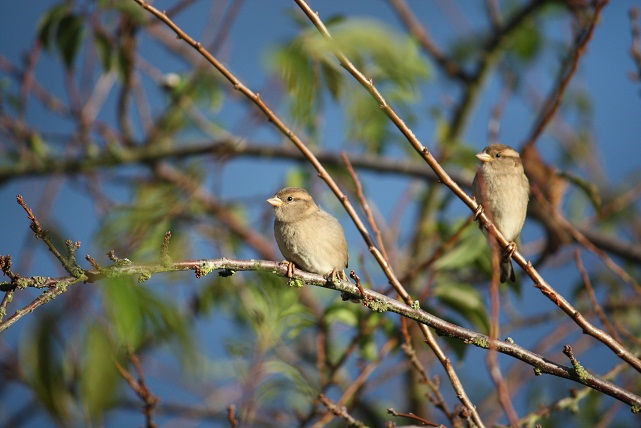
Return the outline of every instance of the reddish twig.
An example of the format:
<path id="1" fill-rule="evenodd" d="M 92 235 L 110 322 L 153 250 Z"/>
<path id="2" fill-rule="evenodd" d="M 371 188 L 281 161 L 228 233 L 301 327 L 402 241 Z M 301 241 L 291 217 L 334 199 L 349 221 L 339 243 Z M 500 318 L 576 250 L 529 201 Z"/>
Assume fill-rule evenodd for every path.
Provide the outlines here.
<path id="1" fill-rule="evenodd" d="M 347 387 L 341 396 L 335 403 L 339 406 L 344 406 L 363 386 L 373 373 L 397 344 L 398 342 L 396 338 L 391 338 L 383 346 L 378 353 L 377 359 L 371 362 L 361 369 L 359 376 Z M 318 428 L 325 427 L 331 420 L 336 413 L 331 412 L 327 414 L 313 425 L 312 428 Z"/>
<path id="2" fill-rule="evenodd" d="M 638 7 L 632 7 L 629 12 L 630 22 L 630 28 L 632 39 L 630 50 L 630 55 L 637 69 L 635 73 L 631 73 L 633 77 L 636 81 L 641 81 L 641 26 L 638 21 L 641 13 Z"/>
<path id="3" fill-rule="evenodd" d="M 132 364 L 137 375 L 137 379 L 126 370 L 119 362 L 115 362 L 116 367 L 121 375 L 144 403 L 144 411 L 146 423 L 146 428 L 156 428 L 157 426 L 153 421 L 153 413 L 159 400 L 155 395 L 153 395 L 147 386 L 139 357 L 134 352 L 128 352 L 129 359 Z"/>
<path id="4" fill-rule="evenodd" d="M 362 185 L 346 153 L 342 151 L 341 156 L 352 179 L 355 185 L 358 198 L 364 211 L 369 224 L 373 231 L 377 242 L 383 257 L 387 263 L 391 263 L 383 241 L 381 232 L 378 226 L 368 202 L 363 191 Z"/>
<path id="5" fill-rule="evenodd" d="M 422 47 L 445 72 L 453 78 L 466 82 L 470 80 L 471 76 L 462 69 L 456 61 L 445 55 L 431 38 L 427 30 L 416 17 L 416 16 L 410 9 L 405 0 L 389 0 L 389 2 L 405 25 L 412 36 L 418 40 L 418 42 Z"/>
<path id="6" fill-rule="evenodd" d="M 388 408 L 387 413 L 393 416 L 398 417 L 402 417 L 411 419 L 414 421 L 418 422 L 423 425 L 427 426 L 438 427 L 442 426 L 442 425 L 425 419 L 416 415 L 412 413 L 401 413 L 396 411 L 392 408 Z"/>
<path id="7" fill-rule="evenodd" d="M 555 85 L 540 113 L 522 147 L 533 145 L 539 137 L 558 109 L 560 105 L 568 85 L 577 69 L 579 61 L 585 52 L 586 48 L 592 37 L 595 28 L 598 23 L 603 8 L 608 4 L 609 0 L 596 0 L 594 3 L 594 10 L 591 18 L 588 24 L 576 36 L 573 50 L 561 68 Z"/>
<path id="8" fill-rule="evenodd" d="M 492 276 L 490 284 L 490 330 L 489 337 L 493 340 L 498 339 L 500 332 L 499 330 L 500 326 L 499 320 L 500 308 L 499 290 L 500 282 L 500 263 L 502 256 L 501 252 L 494 237 L 490 237 L 489 241 L 492 252 L 491 262 L 492 270 Z M 497 350 L 490 346 L 486 357 L 486 363 L 488 367 L 490 375 L 496 387 L 499 402 L 512 426 L 514 427 L 518 426 L 518 417 L 511 400 L 509 389 L 500 369 L 498 362 L 498 354 Z"/>
<path id="9" fill-rule="evenodd" d="M 402 316 L 401 321 L 401 332 L 403 336 L 404 343 L 401 346 L 411 364 L 419 374 L 421 382 L 427 385 L 431 392 L 427 394 L 428 399 L 436 406 L 434 407 L 441 409 L 445 415 L 450 421 L 454 422 L 455 415 L 449 408 L 439 388 L 439 382 L 430 378 L 423 364 L 419 359 L 412 344 L 411 337 L 408 330 L 408 320 Z"/>
<path id="10" fill-rule="evenodd" d="M 355 281 L 355 285 L 356 285 L 360 293 L 360 297 L 364 302 L 366 306 L 367 304 L 367 295 L 361 283 L 360 278 L 353 269 L 350 272 L 350 277 Z"/>
<path id="11" fill-rule="evenodd" d="M 232 404 L 227 407 L 227 416 L 229 421 L 232 428 L 237 428 L 238 426 L 238 421 L 236 418 L 236 410 L 235 405 Z"/>
<path id="12" fill-rule="evenodd" d="M 581 245 L 600 258 L 609 269 L 622 280 L 631 285 L 636 293 L 641 295 L 641 285 L 621 267 L 604 251 L 598 248 L 577 229 L 553 206 L 546 200 L 538 189 L 534 187 L 530 190 L 537 201 L 541 204 L 552 214 L 557 222 Z"/>
<path id="13" fill-rule="evenodd" d="M 70 257 L 63 256 L 54 244 L 46 230 L 44 230 L 32 211 L 26 204 L 22 196 L 18 194 L 16 198 L 18 203 L 26 212 L 31 223 L 30 227 L 34 233 L 37 239 L 41 239 L 47 246 L 50 252 L 57 258 L 68 273 L 75 277 L 79 277 L 83 274 L 81 269 L 75 262 L 75 258 L 70 254 Z M 68 245 L 70 253 L 72 250 L 72 246 Z"/>
<path id="14" fill-rule="evenodd" d="M 322 392 L 318 397 L 319 400 L 327 409 L 332 414 L 338 417 L 347 421 L 350 427 L 360 428 L 364 428 L 367 426 L 361 422 L 357 420 L 349 414 L 345 406 L 341 406 L 336 404 L 324 394 Z"/>
<path id="15" fill-rule="evenodd" d="M 577 265 L 577 268 L 582 277 L 587 293 L 595 313 L 603 325 L 614 339 L 621 343 L 623 343 L 617 331 L 611 323 L 610 323 L 601 306 L 598 302 L 596 297 L 587 271 L 584 266 L 578 248 L 574 253 Z"/>

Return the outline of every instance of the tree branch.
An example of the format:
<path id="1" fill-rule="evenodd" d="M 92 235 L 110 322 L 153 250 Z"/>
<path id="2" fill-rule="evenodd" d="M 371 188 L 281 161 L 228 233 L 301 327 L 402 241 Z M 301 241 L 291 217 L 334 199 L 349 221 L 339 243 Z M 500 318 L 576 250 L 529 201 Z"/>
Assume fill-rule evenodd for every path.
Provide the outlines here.
<path id="1" fill-rule="evenodd" d="M 372 96 L 378 103 L 380 107 L 406 138 L 412 147 L 417 151 L 445 185 L 475 213 L 480 205 L 464 191 L 447 173 L 430 152 L 428 148 L 424 146 L 380 93 L 371 80 L 366 78 L 361 71 L 356 68 L 342 52 L 335 50 L 334 54 L 340 63 Z M 594 326 L 586 319 L 546 281 L 523 255 L 516 251 L 513 256 L 513 260 L 531 277 L 535 285 L 544 295 L 558 306 L 578 325 L 582 328 L 583 332 L 589 334 L 608 346 L 617 356 L 627 362 L 638 371 L 641 372 L 641 360 L 615 340 L 604 331 Z M 317 13 L 314 12 L 304 0 L 295 0 L 321 34 L 331 40 L 331 35 Z M 478 218 L 481 223 L 496 240 L 503 250 L 510 244 L 492 223 L 487 215 L 481 212 Z"/>
<path id="2" fill-rule="evenodd" d="M 391 312 L 416 321 L 424 325 L 435 329 L 438 334 L 458 339 L 469 345 L 473 345 L 484 349 L 493 349 L 503 354 L 511 356 L 533 367 L 536 375 L 545 373 L 574 381 L 606 394 L 631 406 L 632 411 L 641 412 L 641 397 L 599 377 L 574 368 L 555 363 L 546 358 L 516 344 L 511 341 L 493 339 L 488 336 L 446 321 L 423 310 L 369 289 L 364 289 L 365 293 L 364 305 L 375 312 Z M 165 264 L 138 264 L 125 262 L 121 265 L 113 265 L 99 271 L 93 270 L 84 271 L 88 282 L 94 282 L 116 277 L 125 277 L 136 276 L 141 281 L 148 281 L 154 274 L 192 270 L 198 279 L 217 270 L 220 276 L 230 276 L 239 271 L 258 271 L 271 272 L 283 278 L 287 278 L 287 266 L 274 261 L 219 258 L 220 259 L 189 260 Z M 329 282 L 326 278 L 320 275 L 294 269 L 293 277 L 288 281 L 289 286 L 311 285 L 346 293 L 353 298 L 359 299 L 362 293 L 357 286 L 348 281 Z M 76 277 L 68 276 L 57 278 L 44 278 L 45 283 L 49 288 L 45 293 L 59 295 L 71 285 L 81 282 Z M 5 330 L 26 313 L 30 313 L 35 308 L 30 305 L 19 311 L 0 325 L 0 331 Z M 39 277 L 24 278 L 26 286 L 32 286 L 38 288 L 43 285 Z M 6 289 L 6 283 L 0 286 Z"/>

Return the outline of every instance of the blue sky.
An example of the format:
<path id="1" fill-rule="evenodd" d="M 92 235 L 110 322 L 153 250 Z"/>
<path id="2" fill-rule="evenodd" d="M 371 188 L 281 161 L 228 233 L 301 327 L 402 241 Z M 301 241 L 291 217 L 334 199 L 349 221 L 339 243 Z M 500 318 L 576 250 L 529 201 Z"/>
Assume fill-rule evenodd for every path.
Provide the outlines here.
<path id="1" fill-rule="evenodd" d="M 616 0 L 606 8 L 568 93 L 584 89 L 590 94 L 596 150 L 602 158 L 606 183 L 600 183 L 605 191 L 625 187 L 631 175 L 638 174 L 641 164 L 641 82 L 628 78 L 635 66 L 629 56 L 630 40 L 628 10 L 639 2 L 628 0 Z M 80 254 L 103 254 L 107 251 L 92 244 L 97 225 L 93 203 L 73 180 L 64 181 L 53 212 L 38 212 L 37 207 L 50 189 L 51 179 L 33 179 L 5 182 L 0 188 L 0 201 L 3 211 L 0 227 L 0 254 L 13 254 L 15 266 L 28 266 L 23 275 L 61 275 L 61 271 L 43 245 L 34 238 L 23 210 L 15 202 L 16 193 L 22 194 L 44 224 L 58 224 L 67 238 L 84 242 Z M 298 28 L 284 10 L 295 10 L 294 2 L 249 0 L 244 3 L 227 43 L 221 51 L 220 58 L 244 83 L 255 91 L 268 93 L 273 78 L 268 65 L 268 53 L 274 46 L 298 33 Z M 253 211 L 257 219 L 268 207 L 260 205 L 279 188 L 291 165 L 287 162 L 266 163 L 249 160 L 235 160 L 226 165 L 218 189 L 222 197 L 233 197 L 250 206 L 261 207 Z M 4 3 L 0 8 L 0 54 L 17 64 L 32 43 L 39 16 L 56 2 L 40 2 Z M 480 2 L 462 2 L 461 9 L 449 8 L 446 1 L 432 2 L 409 2 L 433 36 L 443 47 L 462 34 L 471 34 L 478 22 L 473 18 L 482 12 Z M 385 1 L 363 1 L 319 0 L 310 2 L 324 20 L 339 13 L 352 17 L 373 17 L 404 31 Z M 501 82 L 495 77 L 491 77 L 468 128 L 462 138 L 480 151 L 487 143 L 487 125 L 491 110 L 499 97 Z M 245 100 L 227 102 L 217 114 L 221 122 L 236 123 L 235 130 L 240 137 L 273 143 L 284 140 L 277 132 L 265 127 L 242 127 L 246 118 Z M 421 96 L 419 116 L 424 119 L 413 129 L 424 144 L 432 149 L 436 125 L 427 113 L 430 108 L 445 102 L 455 89 L 453 85 L 431 85 Z M 501 124 L 501 138 L 505 143 L 517 145 L 523 141 L 532 124 L 531 109 L 517 99 L 509 103 Z M 372 196 L 384 215 L 390 215 L 394 208 L 385 202 L 408 184 L 405 180 L 371 175 L 368 182 L 371 189 L 377 190 Z M 210 2 L 199 2 L 176 21 L 196 39 L 203 33 L 211 34 L 205 27 L 211 12 Z M 345 146 L 345 121 L 339 106 L 335 110 L 327 112 L 322 129 L 322 141 L 330 148 Z M 65 99 L 61 66 L 45 53 L 36 73 L 40 83 Z M 367 250 L 346 215 L 330 196 L 324 194 L 323 201 L 346 225 L 353 260 Z M 165 73 L 186 71 L 184 65 L 150 43 L 145 58 Z M 543 95 L 549 92 L 550 78 L 559 62 L 551 55 L 535 73 L 528 75 L 528 84 L 540 88 Z M 65 132 L 70 124 L 51 118 L 34 102 L 27 115 L 32 123 L 39 123 L 50 132 Z M 521 301 L 512 303 L 525 310 L 537 312 L 537 306 L 548 310 L 551 304 L 535 290 L 526 287 Z M 544 135 L 538 145 L 547 161 L 558 161 L 559 148 L 551 137 Z M 569 287 L 575 273 L 552 267 L 543 272 L 553 275 L 561 287 Z M 527 224 L 523 238 L 526 243 L 538 239 L 538 227 Z M 27 321 L 23 320 L 13 327 L 8 338 L 14 346 Z M 593 171 L 581 164 L 567 166 L 577 175 L 588 177 Z M 203 241 L 198 258 L 221 256 Z M 607 351 L 585 356 L 595 361 L 609 355 Z M 31 248 L 35 250 L 34 263 L 29 263 L 25 258 Z M 174 2 L 163 1 L 155 3 L 158 8 L 169 8 Z M 563 29 L 561 23 L 551 20 L 543 25 Z M 113 187 L 124 200 L 128 197 L 126 189 Z M 466 209 L 459 203 L 453 211 L 462 216 Z M 536 338 L 549 332 L 533 332 Z M 567 38 L 567 34 L 560 32 L 558 38 Z"/>

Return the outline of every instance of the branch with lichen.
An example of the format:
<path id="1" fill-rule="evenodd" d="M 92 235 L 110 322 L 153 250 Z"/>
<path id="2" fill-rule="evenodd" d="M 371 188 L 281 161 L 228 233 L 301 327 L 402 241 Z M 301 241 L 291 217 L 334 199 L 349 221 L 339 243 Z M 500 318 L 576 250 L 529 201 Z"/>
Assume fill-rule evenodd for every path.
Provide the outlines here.
<path id="1" fill-rule="evenodd" d="M 199 43 L 190 37 L 163 13 L 141 0 L 134 0 L 160 19 L 212 64 L 234 87 L 254 103 L 274 126 L 295 144 L 339 199 L 354 222 L 374 256 L 394 286 L 397 292 L 406 302 L 411 304 L 411 299 L 396 280 L 391 268 L 386 262 L 348 200 L 315 156 L 295 134 L 283 123 L 258 95 L 248 88 Z M 339 61 L 373 97 L 378 103 L 381 109 L 397 127 L 435 173 L 439 179 L 443 183 L 474 212 L 480 207 L 447 173 L 383 97 L 371 80 L 367 79 L 339 50 L 333 52 Z M 535 282 L 535 287 L 567 313 L 586 332 L 607 345 L 621 358 L 641 372 L 641 360 L 603 331 L 595 327 L 549 285 L 534 268 L 520 253 L 516 252 L 513 258 Z M 324 37 L 331 39 L 329 32 L 317 14 L 303 0 L 295 0 Z M 479 218 L 482 224 L 497 240 L 504 249 L 509 244 L 493 225 L 484 213 L 480 213 Z M 472 407 L 473 418 L 478 424 L 482 424 L 462 389 L 460 383 L 450 375 L 452 383 L 458 392 L 463 392 L 460 396 L 466 406 Z M 447 358 L 443 355 L 438 358 L 444 363 L 448 374 L 454 373 L 449 369 Z"/>
<path id="2" fill-rule="evenodd" d="M 635 408 L 641 408 L 641 397 L 595 375 L 588 373 L 578 362 L 571 367 L 555 363 L 546 358 L 516 344 L 509 340 L 494 339 L 488 336 L 446 321 L 423 310 L 416 305 L 412 306 L 367 288 L 360 289 L 349 281 L 330 282 L 324 276 L 294 269 L 293 276 L 287 280 L 287 285 L 298 287 L 305 285 L 322 287 L 344 293 L 345 297 L 359 299 L 365 291 L 364 306 L 375 312 L 392 312 L 432 328 L 440 335 L 455 338 L 467 344 L 486 349 L 494 349 L 498 352 L 511 356 L 532 366 L 536 375 L 548 374 L 574 381 L 611 396 Z M 276 261 L 262 260 L 246 260 L 225 258 L 181 261 L 168 263 L 152 263 L 138 264 L 124 258 L 119 258 L 112 254 L 113 264 L 99 269 L 84 270 L 80 278 L 70 276 L 54 278 L 50 277 L 22 277 L 12 281 L 0 283 L 0 290 L 5 291 L 27 287 L 45 289 L 41 296 L 0 323 L 0 331 L 4 331 L 25 315 L 76 285 L 89 282 L 98 282 L 109 278 L 130 277 L 137 277 L 139 282 L 148 282 L 157 274 L 170 272 L 193 271 L 197 279 L 216 272 L 221 276 L 226 277 L 241 271 L 258 271 L 269 272 L 287 279 L 287 266 Z"/>
<path id="3" fill-rule="evenodd" d="M 266 271 L 288 279 L 288 286 L 297 288 L 307 285 L 319 286 L 341 292 L 345 299 L 359 299 L 365 307 L 374 312 L 392 312 L 417 322 L 422 326 L 433 328 L 440 335 L 456 338 L 466 343 L 512 356 L 534 367 L 535 374 L 540 375 L 545 373 L 572 380 L 609 395 L 631 406 L 632 411 L 641 411 L 641 397 L 597 376 L 590 374 L 575 359 L 569 346 L 563 350 L 570 358 L 573 368 L 554 363 L 544 357 L 517 345 L 511 340 L 500 340 L 451 323 L 422 310 L 416 302 L 406 303 L 361 286 L 347 281 L 331 281 L 321 275 L 295 269 L 289 278 L 287 265 L 278 262 L 265 260 L 245 260 L 222 258 L 173 262 L 169 254 L 169 244 L 171 233 L 167 232 L 160 247 L 160 262 L 141 264 L 119 257 L 111 250 L 107 255 L 113 264 L 103 267 L 91 256 L 85 256 L 93 269 L 82 269 L 73 259 L 77 270 L 73 275 L 58 278 L 37 276 L 23 277 L 11 269 L 11 256 L 0 256 L 0 268 L 9 281 L 0 283 L 0 291 L 13 294 L 16 290 L 28 288 L 45 289 L 43 293 L 26 306 L 17 310 L 6 319 L 0 319 L 0 332 L 9 328 L 25 315 L 47 303 L 73 286 L 82 283 L 92 283 L 111 278 L 137 277 L 139 283 L 147 282 L 156 274 L 169 272 L 192 271 L 198 279 L 217 271 L 220 276 L 227 277 L 239 271 Z M 19 198 L 20 203 L 26 211 L 32 223 L 32 229 L 37 237 L 46 236 L 46 232 L 28 206 Z M 76 251 L 81 247 L 79 242 L 72 245 Z M 3 311 L 9 303 L 5 295 Z M 70 262 L 63 256 L 62 264 Z M 59 254 L 53 246 L 52 253 Z"/>

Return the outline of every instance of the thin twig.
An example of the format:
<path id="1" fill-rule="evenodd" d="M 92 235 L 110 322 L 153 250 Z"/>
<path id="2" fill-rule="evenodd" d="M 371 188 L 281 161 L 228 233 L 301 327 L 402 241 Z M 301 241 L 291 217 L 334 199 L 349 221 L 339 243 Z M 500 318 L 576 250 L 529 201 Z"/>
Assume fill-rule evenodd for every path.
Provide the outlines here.
<path id="1" fill-rule="evenodd" d="M 346 56 L 339 51 L 335 51 L 334 54 L 341 64 L 372 96 L 378 103 L 381 109 L 396 126 L 406 138 L 413 148 L 417 151 L 445 185 L 475 213 L 478 207 L 478 203 L 460 187 L 448 174 L 432 155 L 428 148 L 424 146 L 377 89 L 371 80 L 366 78 L 349 60 Z M 535 286 L 547 297 L 564 310 L 566 314 L 586 332 L 607 345 L 615 354 L 634 367 L 637 371 L 641 372 L 641 360 L 620 344 L 605 332 L 597 328 L 590 323 L 566 300 L 555 290 L 550 285 L 526 259 L 517 250 L 513 255 L 513 260 L 532 278 Z M 304 0 L 295 0 L 321 34 L 330 39 L 331 35 L 318 15 L 309 6 Z M 478 218 L 483 226 L 496 238 L 502 249 L 507 249 L 510 244 L 492 223 L 485 213 L 481 213 Z M 462 399 L 466 402 L 466 406 L 471 405 L 466 395 L 462 395 Z M 480 424 L 480 420 L 476 421 L 477 415 L 474 411 L 475 421 Z M 442 361 L 446 364 L 450 362 Z"/>
<path id="2" fill-rule="evenodd" d="M 358 198 L 364 211 L 369 224 L 373 231 L 377 242 L 384 259 L 388 264 L 390 261 L 383 241 L 381 232 L 378 226 L 368 202 L 364 194 L 361 182 L 350 161 L 346 153 L 342 151 L 341 155 L 348 171 L 355 185 Z"/>
<path id="3" fill-rule="evenodd" d="M 623 343 L 617 331 L 611 323 L 610 323 L 601 306 L 597 300 L 591 282 L 589 275 L 583 264 L 578 248 L 574 253 L 577 265 L 577 268 L 581 275 L 589 298 L 595 313 L 612 337 L 619 342 Z"/>
<path id="4" fill-rule="evenodd" d="M 635 73 L 631 73 L 636 81 L 641 81 L 641 26 L 638 21 L 641 13 L 638 7 L 632 7 L 629 12 L 630 22 L 630 28 L 632 40 L 630 51 L 631 57 L 637 69 Z"/>
<path id="5" fill-rule="evenodd" d="M 399 341 L 395 338 L 390 338 L 378 352 L 377 360 L 371 362 L 361 369 L 357 378 L 353 380 L 343 393 L 336 403 L 339 406 L 344 406 L 363 386 L 383 361 L 388 354 L 393 350 Z M 313 425 L 312 428 L 321 428 L 326 426 L 336 414 L 331 411 Z"/>
<path id="6" fill-rule="evenodd" d="M 18 194 L 16 198 L 18 203 L 26 212 L 31 223 L 30 227 L 34 233 L 37 239 L 41 239 L 47 246 L 49 250 L 60 262 L 67 272 L 73 276 L 79 276 L 81 269 L 76 264 L 72 263 L 68 257 L 63 256 L 54 244 L 46 230 L 44 230 L 32 211 L 26 204 L 22 196 Z"/>
<path id="7" fill-rule="evenodd" d="M 411 337 L 408 330 L 408 320 L 402 316 L 401 321 L 401 332 L 403 335 L 404 342 L 401 347 L 412 365 L 419 374 L 421 378 L 421 382 L 426 384 L 431 391 L 427 396 L 431 402 L 436 406 L 434 407 L 441 409 L 445 415 L 450 421 L 454 421 L 455 415 L 449 408 L 443 396 L 440 391 L 438 382 L 431 379 L 428 375 L 427 371 L 422 363 L 419 359 L 412 344 Z"/>
<path id="8" fill-rule="evenodd" d="M 412 413 L 401 413 L 396 411 L 392 408 L 388 408 L 387 413 L 393 416 L 398 417 L 402 417 L 411 419 L 414 421 L 418 422 L 422 425 L 427 426 L 439 427 L 443 425 L 427 420 Z"/>
<path id="9" fill-rule="evenodd" d="M 332 414 L 346 420 L 350 427 L 361 428 L 367 427 L 366 425 L 352 417 L 347 410 L 345 406 L 338 405 L 328 398 L 325 394 L 321 393 L 318 397 L 319 400 L 327 409 Z"/>
<path id="10" fill-rule="evenodd" d="M 609 0 L 596 0 L 594 3 L 594 11 L 588 25 L 576 36 L 574 49 L 560 69 L 557 81 L 544 106 L 540 109 L 540 113 L 523 145 L 523 147 L 535 144 L 537 140 L 558 109 L 562 100 L 569 83 L 572 79 L 577 69 L 579 61 L 592 37 L 595 28 L 599 21 L 600 16 L 603 9 L 608 4 Z"/>
<path id="11" fill-rule="evenodd" d="M 558 209 L 550 204 L 543 196 L 538 188 L 532 187 L 532 193 L 539 203 L 543 205 L 548 212 L 552 214 L 557 222 L 581 245 L 600 258 L 609 269 L 622 280 L 631 285 L 633 289 L 637 294 L 641 295 L 641 285 L 621 267 L 605 252 L 594 245 L 560 213 Z"/>
<path id="12" fill-rule="evenodd" d="M 448 75 L 463 82 L 468 82 L 472 77 L 460 67 L 458 63 L 444 54 L 432 39 L 427 30 L 416 17 L 416 16 L 410 9 L 405 0 L 388 0 L 413 37 L 415 37 L 421 46 Z"/>
<path id="13" fill-rule="evenodd" d="M 115 362 L 116 367 L 120 374 L 127 382 L 133 390 L 144 403 L 144 411 L 146 423 L 146 428 L 156 428 L 157 425 L 153 421 L 153 412 L 159 400 L 155 395 L 153 395 L 147 386 L 139 357 L 134 352 L 128 352 L 128 356 L 137 374 L 137 379 L 131 374 L 119 362 Z"/>
<path id="14" fill-rule="evenodd" d="M 232 404 L 227 407 L 227 411 L 228 419 L 232 428 L 237 428 L 238 426 L 238 421 L 236 418 L 236 413 L 235 415 L 236 410 L 235 405 Z"/>
<path id="15" fill-rule="evenodd" d="M 496 340 L 499 336 L 500 332 L 499 330 L 500 326 L 499 320 L 500 308 L 499 288 L 500 284 L 500 263 L 503 256 L 500 251 L 495 239 L 491 236 L 489 241 L 492 252 L 491 262 L 492 268 L 492 276 L 490 284 L 490 332 L 489 336 L 492 340 Z M 502 374 L 498 361 L 498 354 L 497 350 L 490 346 L 486 358 L 487 363 L 490 375 L 496 387 L 499 402 L 512 426 L 514 427 L 518 426 L 518 416 L 512 402 L 508 386 Z"/>

